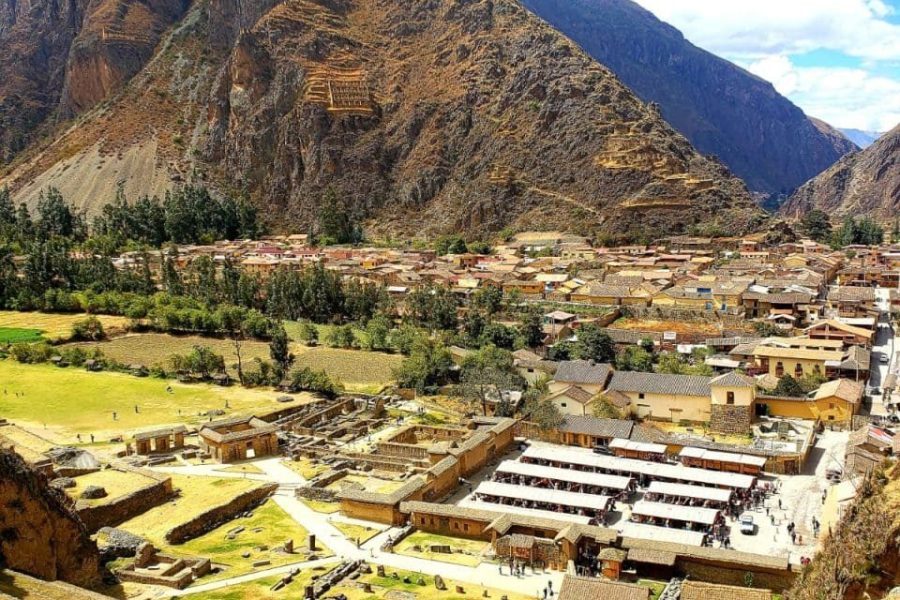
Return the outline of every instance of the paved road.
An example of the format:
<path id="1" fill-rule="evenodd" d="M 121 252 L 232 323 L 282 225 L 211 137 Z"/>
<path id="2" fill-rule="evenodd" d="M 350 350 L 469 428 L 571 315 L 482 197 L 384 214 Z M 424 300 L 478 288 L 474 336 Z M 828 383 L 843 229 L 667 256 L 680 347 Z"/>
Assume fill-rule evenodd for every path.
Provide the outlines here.
<path id="1" fill-rule="evenodd" d="M 460 583 L 492 588 L 532 596 L 552 580 L 554 589 L 560 588 L 564 573 L 548 572 L 529 573 L 520 577 L 500 574 L 497 564 L 487 562 L 471 567 L 382 552 L 380 548 L 389 536 L 397 536 L 398 528 L 388 528 L 358 547 L 333 525 L 333 521 L 355 522 L 360 524 L 377 525 L 336 515 L 327 515 L 316 512 L 295 497 L 295 489 L 307 482 L 304 478 L 283 464 L 281 457 L 252 461 L 263 473 L 247 474 L 217 471 L 223 466 L 217 464 L 172 466 L 167 464 L 153 469 L 162 472 L 201 476 L 244 478 L 278 483 L 279 487 L 272 498 L 285 512 L 332 550 L 336 556 L 316 561 L 295 563 L 180 590 L 166 590 L 156 597 L 174 597 L 202 591 L 208 591 L 289 572 L 295 568 L 306 569 L 347 560 L 362 560 L 392 568 L 430 575 L 438 575 Z"/>
<path id="2" fill-rule="evenodd" d="M 870 389 L 878 389 L 880 393 L 870 394 L 872 398 L 871 412 L 872 416 L 883 416 L 888 414 L 887 408 L 884 404 L 881 392 L 882 385 L 889 372 L 897 369 L 894 359 L 895 351 L 900 348 L 900 340 L 896 337 L 890 321 L 889 300 L 889 290 L 885 288 L 877 288 L 876 292 L 878 308 L 882 311 L 876 330 L 872 349 L 869 384 Z M 882 363 L 882 357 L 888 357 L 888 363 Z"/>

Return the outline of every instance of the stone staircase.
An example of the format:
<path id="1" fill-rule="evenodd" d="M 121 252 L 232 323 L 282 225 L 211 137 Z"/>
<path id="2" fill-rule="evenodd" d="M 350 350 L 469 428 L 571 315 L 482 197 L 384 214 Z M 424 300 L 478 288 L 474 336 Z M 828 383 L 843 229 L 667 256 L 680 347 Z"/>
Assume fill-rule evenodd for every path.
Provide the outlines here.
<path id="1" fill-rule="evenodd" d="M 679 600 L 681 594 L 682 586 L 684 579 L 672 578 L 658 598 L 658 600 Z"/>

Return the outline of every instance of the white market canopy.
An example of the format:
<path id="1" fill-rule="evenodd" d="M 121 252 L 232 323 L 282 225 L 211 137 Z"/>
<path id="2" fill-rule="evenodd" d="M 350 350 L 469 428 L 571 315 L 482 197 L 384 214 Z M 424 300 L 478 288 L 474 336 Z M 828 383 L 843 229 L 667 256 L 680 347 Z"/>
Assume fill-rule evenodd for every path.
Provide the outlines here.
<path id="1" fill-rule="evenodd" d="M 749 475 L 708 470 L 683 466 L 601 455 L 566 447 L 530 446 L 522 456 L 528 459 L 547 461 L 557 465 L 575 465 L 588 468 L 599 469 L 632 475 L 643 475 L 656 479 L 670 480 L 741 490 L 750 490 L 755 484 L 756 478 Z"/>
<path id="2" fill-rule="evenodd" d="M 615 490 L 624 490 L 628 489 L 633 480 L 631 477 L 593 473 L 555 467 L 544 466 L 507 460 L 501 463 L 495 472 L 501 474 L 520 475 L 530 477 L 540 478 L 599 487 Z"/>

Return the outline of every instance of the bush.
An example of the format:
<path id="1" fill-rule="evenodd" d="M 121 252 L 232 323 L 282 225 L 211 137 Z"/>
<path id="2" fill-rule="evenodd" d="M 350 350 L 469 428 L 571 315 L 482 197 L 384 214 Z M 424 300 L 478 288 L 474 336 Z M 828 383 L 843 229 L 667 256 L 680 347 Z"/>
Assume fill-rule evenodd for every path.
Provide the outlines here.
<path id="1" fill-rule="evenodd" d="M 78 341 L 99 341 L 105 338 L 105 334 L 103 326 L 100 320 L 94 316 L 90 316 L 74 323 L 72 329 L 71 339 Z"/>
<path id="2" fill-rule="evenodd" d="M 10 354 L 16 361 L 26 364 L 37 364 L 47 362 L 53 354 L 53 348 L 45 343 L 38 344 L 18 343 L 10 347 Z"/>
<path id="3" fill-rule="evenodd" d="M 329 398 L 334 398 L 343 391 L 343 386 L 331 380 L 331 379 L 325 371 L 314 371 L 307 367 L 293 371 L 290 376 L 289 388 L 291 392 L 303 391 L 307 391 L 320 394 Z"/>

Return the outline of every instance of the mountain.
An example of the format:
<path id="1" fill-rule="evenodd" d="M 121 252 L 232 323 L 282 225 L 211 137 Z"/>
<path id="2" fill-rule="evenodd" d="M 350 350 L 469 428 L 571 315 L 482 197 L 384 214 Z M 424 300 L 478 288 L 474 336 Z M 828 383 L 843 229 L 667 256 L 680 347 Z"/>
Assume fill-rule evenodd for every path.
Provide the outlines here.
<path id="1" fill-rule="evenodd" d="M 845 136 L 862 149 L 867 148 L 885 134 L 882 132 L 868 131 L 856 129 L 842 128 L 840 130 Z"/>
<path id="2" fill-rule="evenodd" d="M 154 51 L 162 33 L 185 13 L 189 0 L 66 0 L 0 0 L 0 104 L 0 164 L 8 162 L 34 138 L 37 128 L 56 117 L 71 117 L 103 100 L 142 68 Z"/>
<path id="3" fill-rule="evenodd" d="M 606 68 L 514 0 L 309 0 L 269 1 L 211 0 L 195 3 L 173 26 L 141 70 L 105 100 L 88 109 L 102 94 L 66 86 L 62 101 L 65 109 L 83 112 L 31 147 L 1 176 L 18 199 L 33 204 L 41 187 L 52 185 L 90 212 L 111 199 L 120 184 L 131 198 L 141 193 L 159 193 L 182 180 L 204 183 L 223 190 L 247 189 L 279 229 L 315 223 L 323 197 L 329 190 L 375 234 L 402 235 L 463 231 L 472 236 L 506 227 L 558 227 L 647 237 L 689 231 L 741 233 L 758 226 L 763 218 L 742 183 L 717 162 L 704 157 L 664 121 L 656 107 L 641 101 Z M 90 66 L 101 60 L 99 47 L 69 57 L 69 64 Z"/>
<path id="4" fill-rule="evenodd" d="M 608 67 L 644 100 L 659 103 L 664 118 L 688 138 L 699 151 L 718 157 L 754 191 L 775 195 L 787 194 L 834 163 L 845 154 L 858 148 L 835 130 L 827 132 L 766 82 L 731 63 L 693 45 L 677 30 L 630 0 L 522 0 L 527 7 L 582 46 L 589 54 Z"/>
<path id="5" fill-rule="evenodd" d="M 820 209 L 837 218 L 847 215 L 867 215 L 886 220 L 895 220 L 900 203 L 900 125 L 893 130 L 885 134 L 865 150 L 848 155 L 830 168 L 797 190 L 780 209 L 786 217 L 799 218 L 812 209 Z"/>

